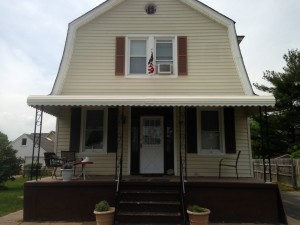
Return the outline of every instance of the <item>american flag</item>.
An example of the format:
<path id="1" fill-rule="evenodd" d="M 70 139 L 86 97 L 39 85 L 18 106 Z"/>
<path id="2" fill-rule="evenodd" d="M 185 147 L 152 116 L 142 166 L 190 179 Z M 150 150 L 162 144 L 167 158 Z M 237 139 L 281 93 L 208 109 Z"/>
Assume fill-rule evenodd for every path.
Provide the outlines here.
<path id="1" fill-rule="evenodd" d="M 151 50 L 151 56 L 148 62 L 148 74 L 152 75 L 154 73 L 153 58 L 153 53 Z"/>

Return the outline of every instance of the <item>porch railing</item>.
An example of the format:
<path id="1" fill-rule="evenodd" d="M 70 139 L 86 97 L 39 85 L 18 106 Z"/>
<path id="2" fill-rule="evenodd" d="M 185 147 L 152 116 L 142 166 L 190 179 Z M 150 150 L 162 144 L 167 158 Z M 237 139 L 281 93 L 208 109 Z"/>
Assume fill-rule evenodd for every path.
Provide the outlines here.
<path id="1" fill-rule="evenodd" d="M 116 186 L 115 201 L 115 209 L 114 220 L 114 224 L 117 224 L 117 216 L 119 208 L 120 196 L 120 186 L 122 179 L 122 160 L 123 162 L 122 155 L 121 157 L 118 161 L 117 166 Z"/>
<path id="2" fill-rule="evenodd" d="M 187 172 L 186 169 L 186 151 L 185 154 L 185 158 L 183 161 L 183 156 L 181 146 L 182 148 L 182 129 L 182 120 L 180 120 L 179 128 L 180 136 L 179 141 L 180 139 L 180 144 L 179 142 L 180 147 L 179 151 L 180 151 L 179 155 L 180 159 L 180 197 L 182 214 L 183 224 L 186 225 L 186 220 L 187 216 L 186 209 L 186 192 L 185 185 Z M 183 112 L 181 108 L 181 113 L 185 112 L 184 113 L 184 118 L 186 116 L 185 109 Z M 187 129 L 186 126 L 186 122 L 185 123 L 185 129 Z M 185 145 L 186 143 L 186 136 L 185 138 Z M 185 152 L 186 150 L 186 145 L 185 147 Z M 185 119 L 185 122 L 186 120 L 186 118 Z"/>
<path id="3" fill-rule="evenodd" d="M 185 162 L 182 158 L 182 154 L 180 149 L 180 152 L 180 186 L 180 192 L 181 210 L 183 220 L 183 224 L 186 225 L 187 221 L 186 220 L 187 216 L 186 211 L 186 195 L 185 188 L 186 176 L 186 172 L 185 168 L 186 168 Z"/>
<path id="4" fill-rule="evenodd" d="M 186 217 L 187 219 L 186 210 L 186 194 L 185 185 L 186 179 L 184 171 L 184 167 L 185 167 L 184 163 L 181 157 L 180 158 L 180 190 L 180 194 L 181 200 L 180 198 L 181 203 L 181 207 L 183 220 L 183 224 L 186 225 Z"/>
<path id="5" fill-rule="evenodd" d="M 123 131 L 124 117 L 123 112 L 124 114 L 124 109 L 122 106 L 122 111 L 121 122 L 122 126 L 121 139 L 121 151 L 120 156 L 119 158 L 118 151 L 116 153 L 116 184 L 115 203 L 115 209 L 114 220 L 114 224 L 117 224 L 117 217 L 119 209 L 120 195 L 120 188 L 122 180 L 123 172 Z"/>

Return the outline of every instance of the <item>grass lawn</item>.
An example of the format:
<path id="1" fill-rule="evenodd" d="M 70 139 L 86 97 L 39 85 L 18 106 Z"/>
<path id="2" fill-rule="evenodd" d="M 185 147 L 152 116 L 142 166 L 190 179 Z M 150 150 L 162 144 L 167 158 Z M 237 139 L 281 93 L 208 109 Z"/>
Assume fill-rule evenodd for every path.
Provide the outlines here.
<path id="1" fill-rule="evenodd" d="M 0 186 L 0 217 L 8 214 L 22 209 L 23 207 L 23 189 L 24 183 L 26 180 L 26 178 L 20 177 L 13 181 L 9 181 L 5 182 L 3 186 Z"/>
<path id="2" fill-rule="evenodd" d="M 298 179 L 298 187 L 296 189 L 291 186 L 287 185 L 283 183 L 278 183 L 279 189 L 282 191 L 300 191 L 300 189 L 299 185 L 300 181 Z"/>

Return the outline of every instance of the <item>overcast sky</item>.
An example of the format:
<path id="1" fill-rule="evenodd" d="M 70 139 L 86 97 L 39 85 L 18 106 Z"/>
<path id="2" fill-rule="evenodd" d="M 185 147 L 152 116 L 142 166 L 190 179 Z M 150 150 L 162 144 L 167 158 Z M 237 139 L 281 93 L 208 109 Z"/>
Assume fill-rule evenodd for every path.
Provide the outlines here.
<path id="1" fill-rule="evenodd" d="M 24 133 L 32 133 L 34 129 L 35 110 L 27 106 L 26 102 L 28 95 L 46 95 L 50 93 L 55 80 L 62 55 L 67 31 L 68 23 L 100 4 L 103 0 L 0 0 L 0 127 L 0 131 L 8 135 L 9 140 L 12 141 Z M 251 83 L 262 83 L 263 72 L 267 70 L 281 71 L 285 63 L 282 57 L 290 49 L 300 49 L 300 0 L 203 0 L 202 2 L 235 21 L 238 35 L 246 35 L 240 46 L 246 67 Z M 44 113 L 43 132 L 48 132 L 55 129 L 55 118 Z"/>

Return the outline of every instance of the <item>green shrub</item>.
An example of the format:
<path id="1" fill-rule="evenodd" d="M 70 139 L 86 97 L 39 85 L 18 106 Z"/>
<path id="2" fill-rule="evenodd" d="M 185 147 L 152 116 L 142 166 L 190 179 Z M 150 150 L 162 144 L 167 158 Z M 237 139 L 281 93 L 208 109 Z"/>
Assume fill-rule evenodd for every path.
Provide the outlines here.
<path id="1" fill-rule="evenodd" d="M 0 185 L 9 180 L 14 180 L 14 175 L 18 175 L 20 173 L 23 160 L 21 158 L 17 158 L 16 155 L 16 150 L 12 149 L 12 147 L 9 142 L 7 136 L 1 132 L 0 133 Z"/>
<path id="2" fill-rule="evenodd" d="M 205 212 L 208 210 L 205 208 L 201 207 L 198 205 L 192 205 L 188 207 L 188 210 L 192 212 Z"/>
<path id="3" fill-rule="evenodd" d="M 95 211 L 101 212 L 104 211 L 109 211 L 110 206 L 108 202 L 104 200 L 101 201 L 95 205 Z"/>
<path id="4" fill-rule="evenodd" d="M 298 150 L 296 151 L 291 154 L 291 158 L 300 158 L 300 150 Z"/>

